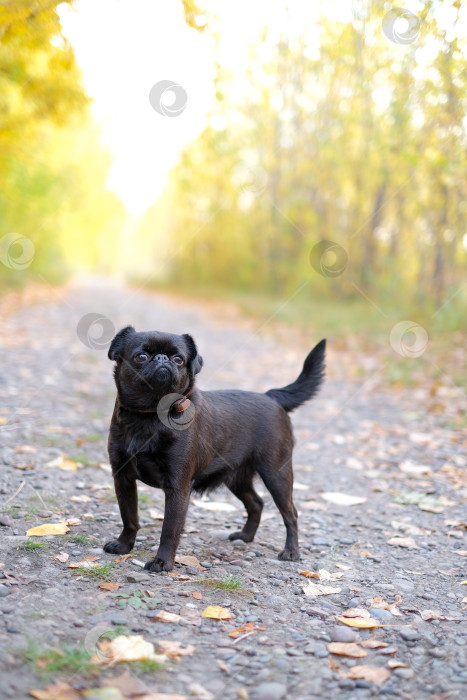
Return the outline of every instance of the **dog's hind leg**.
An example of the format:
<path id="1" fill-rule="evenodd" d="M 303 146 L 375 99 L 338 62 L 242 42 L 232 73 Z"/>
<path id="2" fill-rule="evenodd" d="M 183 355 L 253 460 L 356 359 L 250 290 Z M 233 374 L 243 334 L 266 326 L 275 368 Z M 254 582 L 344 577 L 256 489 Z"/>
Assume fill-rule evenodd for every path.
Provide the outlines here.
<path id="1" fill-rule="evenodd" d="M 233 533 L 229 535 L 229 540 L 234 540 L 239 539 L 245 542 L 251 542 L 254 538 L 260 522 L 263 505 L 263 501 L 253 488 L 251 476 L 246 480 L 235 483 L 228 486 L 231 491 L 245 506 L 247 513 L 247 520 L 242 530 Z"/>
<path id="2" fill-rule="evenodd" d="M 257 470 L 261 477 L 265 485 L 271 494 L 282 516 L 286 529 L 286 540 L 284 549 L 278 556 L 279 560 L 290 561 L 298 561 L 300 557 L 299 552 L 297 511 L 294 505 L 292 496 L 293 486 L 293 474 L 291 457 L 282 463 L 280 468 L 264 465 Z"/>

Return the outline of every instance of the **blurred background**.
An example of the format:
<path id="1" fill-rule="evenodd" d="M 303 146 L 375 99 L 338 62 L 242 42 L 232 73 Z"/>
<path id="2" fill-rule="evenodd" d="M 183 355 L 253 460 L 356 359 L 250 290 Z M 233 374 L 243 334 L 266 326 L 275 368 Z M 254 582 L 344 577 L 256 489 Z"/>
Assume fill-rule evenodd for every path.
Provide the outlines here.
<path id="1" fill-rule="evenodd" d="M 412 357 L 429 337 L 441 361 L 417 367 L 421 377 L 442 375 L 440 365 L 450 364 L 449 381 L 462 383 L 467 309 L 467 191 L 466 168 L 467 7 L 458 0 L 405 0 L 402 9 L 380 0 L 235 0 L 64 0 L 4 0 L 0 5 L 0 291 L 35 285 L 60 285 L 81 276 L 114 277 L 143 289 L 156 288 L 206 301 L 231 302 L 246 313 L 330 335 L 338 348 L 358 339 L 358 348 L 390 347 L 388 337 L 397 322 L 422 326 L 425 335 L 414 334 Z M 398 365 L 387 376 L 394 383 L 412 380 L 413 371 Z"/>

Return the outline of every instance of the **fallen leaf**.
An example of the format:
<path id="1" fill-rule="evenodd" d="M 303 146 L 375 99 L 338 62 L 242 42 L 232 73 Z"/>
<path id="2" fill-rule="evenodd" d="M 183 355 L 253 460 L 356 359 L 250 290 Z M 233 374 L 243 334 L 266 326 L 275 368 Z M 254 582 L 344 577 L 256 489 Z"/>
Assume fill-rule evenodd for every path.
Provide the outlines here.
<path id="1" fill-rule="evenodd" d="M 361 629 L 372 629 L 381 626 L 377 621 L 371 618 L 354 618 L 338 617 L 339 621 L 348 626 L 355 627 Z"/>
<path id="2" fill-rule="evenodd" d="M 182 643 L 178 641 L 168 640 L 159 640 L 158 643 L 159 647 L 162 649 L 164 654 L 169 657 L 174 659 L 179 660 L 181 656 L 189 655 L 193 654 L 196 648 L 192 645 L 182 646 Z"/>
<path id="3" fill-rule="evenodd" d="M 99 584 L 99 588 L 104 590 L 111 591 L 116 591 L 120 587 L 120 583 L 118 582 L 102 582 Z"/>
<path id="4" fill-rule="evenodd" d="M 91 663 L 102 665 L 119 662 L 125 662 L 138 661 L 148 659 L 160 661 L 166 661 L 166 656 L 156 654 L 153 643 L 145 641 L 142 635 L 120 635 L 112 640 L 104 640 L 98 644 L 99 650 L 103 653 L 90 659 Z"/>
<path id="5" fill-rule="evenodd" d="M 35 453 L 37 452 L 37 448 L 29 445 L 21 445 L 23 446 L 18 446 L 14 448 L 15 453 L 16 452 L 23 453 Z"/>
<path id="6" fill-rule="evenodd" d="M 367 499 L 364 497 L 353 496 L 351 495 L 339 492 L 326 492 L 321 494 L 321 497 L 325 500 L 334 504 L 346 506 L 350 506 L 365 503 Z"/>
<path id="7" fill-rule="evenodd" d="M 266 629 L 264 626 L 255 626 L 253 622 L 249 622 L 245 625 L 240 627 L 233 630 L 229 632 L 229 637 L 236 639 L 242 634 L 250 632 L 263 631 Z"/>
<path id="8" fill-rule="evenodd" d="M 456 554 L 463 557 L 467 557 L 467 550 L 454 550 Z"/>
<path id="9" fill-rule="evenodd" d="M 366 550 L 362 550 L 358 553 L 362 556 L 371 556 L 371 553 Z"/>
<path id="10" fill-rule="evenodd" d="M 324 595 L 328 595 L 341 592 L 341 588 L 337 588 L 321 584 L 317 584 L 312 582 L 308 582 L 302 587 L 305 595 L 316 596 Z"/>
<path id="11" fill-rule="evenodd" d="M 66 563 L 67 562 L 69 558 L 69 554 L 65 552 L 61 552 L 61 553 L 55 556 L 54 555 L 54 560 L 56 560 L 62 563 Z"/>
<path id="12" fill-rule="evenodd" d="M 350 618 L 370 618 L 370 614 L 367 609 L 359 608 L 349 608 L 341 613 L 343 617 Z"/>
<path id="13" fill-rule="evenodd" d="M 81 568 L 89 569 L 98 567 L 101 564 L 97 560 L 101 557 L 89 556 L 78 562 L 72 562 L 68 564 L 68 568 L 74 569 Z"/>
<path id="14" fill-rule="evenodd" d="M 192 597 L 197 600 L 202 600 L 203 598 L 202 593 L 198 591 L 194 591 L 193 593 L 192 591 Z"/>
<path id="15" fill-rule="evenodd" d="M 390 669 L 401 668 L 409 668 L 411 667 L 407 664 L 403 662 L 390 659 L 392 660 L 388 660 L 387 665 Z"/>
<path id="16" fill-rule="evenodd" d="M 406 537 L 394 536 L 387 541 L 388 545 L 397 546 L 410 549 L 419 549 L 416 543 L 412 537 Z"/>
<path id="17" fill-rule="evenodd" d="M 232 512 L 238 509 L 230 503 L 216 501 L 200 500 L 195 499 L 192 501 L 195 506 L 211 511 L 216 512 Z"/>
<path id="18" fill-rule="evenodd" d="M 170 577 L 180 581 L 190 581 L 191 577 L 185 574 L 181 574 L 177 572 L 172 571 L 167 574 Z"/>
<path id="19" fill-rule="evenodd" d="M 127 670 L 119 676 L 111 678 L 106 678 L 101 681 L 100 685 L 105 688 L 109 687 L 118 689 L 125 697 L 139 696 L 147 693 L 148 688 L 147 685 L 134 675 Z"/>
<path id="20" fill-rule="evenodd" d="M 324 569 L 319 569 L 319 572 L 318 570 L 320 580 L 324 581 L 333 580 L 337 580 L 342 578 L 344 574 L 342 573 L 331 573 Z"/>
<path id="21" fill-rule="evenodd" d="M 335 563 L 334 565 L 336 569 L 337 568 L 343 570 L 350 570 L 351 568 L 350 566 L 343 564 L 339 563 Z"/>
<path id="22" fill-rule="evenodd" d="M 208 606 L 202 613 L 202 618 L 208 618 L 220 620 L 227 620 L 232 618 L 232 615 L 229 610 L 220 606 Z"/>
<path id="23" fill-rule="evenodd" d="M 192 567 L 196 568 L 202 571 L 205 571 L 205 568 L 201 566 L 200 562 L 195 556 L 187 555 L 177 555 L 175 558 L 175 562 L 181 564 Z"/>
<path id="24" fill-rule="evenodd" d="M 125 561 L 129 558 L 133 556 L 131 552 L 127 554 L 117 556 L 116 560 L 115 561 L 116 563 L 120 563 Z"/>
<path id="25" fill-rule="evenodd" d="M 58 681 L 52 685 L 49 685 L 41 689 L 34 689 L 29 691 L 30 695 L 37 700 L 79 700 L 81 696 L 79 692 L 75 690 L 67 683 L 62 681 Z"/>
<path id="26" fill-rule="evenodd" d="M 76 518 L 71 518 L 65 521 L 66 524 L 70 526 L 79 525 L 81 524 L 81 520 L 80 519 L 75 517 Z"/>
<path id="27" fill-rule="evenodd" d="M 83 495 L 79 495 L 70 497 L 70 500 L 75 502 L 84 503 L 91 502 L 92 500 L 90 497 L 85 494 L 81 494 Z"/>
<path id="28" fill-rule="evenodd" d="M 367 656 L 367 652 L 355 643 L 348 643 L 332 642 L 328 644 L 327 648 L 329 652 L 337 655 L 348 656 L 354 658 L 359 658 Z"/>
<path id="29" fill-rule="evenodd" d="M 431 468 L 426 465 L 415 463 L 409 460 L 400 463 L 399 468 L 403 473 L 417 476 L 418 475 L 425 475 L 431 473 Z"/>
<path id="30" fill-rule="evenodd" d="M 151 618 L 150 617 L 151 621 L 159 621 L 167 623 L 178 623 L 182 618 L 180 615 L 166 611 L 162 610 Z"/>
<path id="31" fill-rule="evenodd" d="M 340 669 L 340 666 L 331 658 L 333 657 L 328 657 L 328 662 L 331 669 L 336 671 Z"/>
<path id="32" fill-rule="evenodd" d="M 363 647 L 372 649 L 385 648 L 389 646 L 388 644 L 379 640 L 373 639 L 370 639 L 360 642 L 360 645 Z"/>
<path id="33" fill-rule="evenodd" d="M 437 610 L 428 610 L 428 609 L 420 612 L 420 614 L 421 618 L 425 621 L 436 620 L 442 620 L 446 619 L 444 614 L 441 611 Z"/>
<path id="34" fill-rule="evenodd" d="M 383 683 L 390 677 L 390 672 L 387 668 L 365 665 L 356 665 L 348 670 L 347 677 L 354 679 L 361 679 L 381 685 Z"/>
<path id="35" fill-rule="evenodd" d="M 218 666 L 219 669 L 227 674 L 231 673 L 227 665 L 221 660 L 217 659 L 216 662 Z"/>
<path id="36" fill-rule="evenodd" d="M 319 573 L 313 572 L 309 570 L 304 570 L 306 571 L 298 571 L 299 574 L 304 576 L 308 578 L 314 578 L 319 579 L 320 577 Z"/>
<path id="37" fill-rule="evenodd" d="M 50 461 L 45 464 L 46 467 L 51 467 L 60 469 L 66 471 L 76 471 L 81 465 L 74 461 L 70 459 L 65 455 L 62 455 Z"/>
<path id="38" fill-rule="evenodd" d="M 13 465 L 16 469 L 23 470 L 31 470 L 35 468 L 34 465 L 28 464 L 15 464 L 17 465 Z"/>
<path id="39" fill-rule="evenodd" d="M 32 537 L 39 537 L 51 535 L 62 535 L 70 532 L 70 528 L 66 524 L 67 523 L 61 523 L 46 523 L 42 525 L 27 530 L 26 535 Z"/>
<path id="40" fill-rule="evenodd" d="M 197 698 L 201 700 L 214 700 L 214 695 L 203 687 L 203 686 L 197 683 L 191 683 L 188 687 L 190 694 Z"/>

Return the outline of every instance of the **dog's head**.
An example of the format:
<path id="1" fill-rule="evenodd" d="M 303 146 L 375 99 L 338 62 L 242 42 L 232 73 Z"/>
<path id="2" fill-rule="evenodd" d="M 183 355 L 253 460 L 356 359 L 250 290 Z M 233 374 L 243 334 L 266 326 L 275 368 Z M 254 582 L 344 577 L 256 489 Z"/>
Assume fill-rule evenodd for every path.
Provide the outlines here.
<path id="1" fill-rule="evenodd" d="M 196 345 L 192 337 L 188 334 L 178 335 L 156 331 L 136 332 L 132 326 L 128 326 L 117 333 L 110 346 L 108 353 L 109 359 L 116 361 L 115 378 L 120 398 L 128 407 L 143 410 L 152 409 L 157 401 L 170 392 L 186 396 L 191 390 L 194 384 L 195 375 L 200 371 L 203 365 L 202 357 L 198 353 Z"/>

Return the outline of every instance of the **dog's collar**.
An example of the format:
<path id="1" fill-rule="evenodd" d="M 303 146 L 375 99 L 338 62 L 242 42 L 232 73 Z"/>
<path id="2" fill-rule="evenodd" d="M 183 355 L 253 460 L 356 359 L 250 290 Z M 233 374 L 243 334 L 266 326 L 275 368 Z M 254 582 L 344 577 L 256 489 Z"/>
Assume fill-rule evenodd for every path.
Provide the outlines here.
<path id="1" fill-rule="evenodd" d="M 178 413 L 182 413 L 187 410 L 191 403 L 191 402 L 188 398 L 183 396 L 172 404 L 171 409 Z M 137 409 L 129 408 L 122 404 L 120 404 L 121 408 L 130 412 L 139 413 L 157 413 L 157 410 L 147 409 Z"/>

